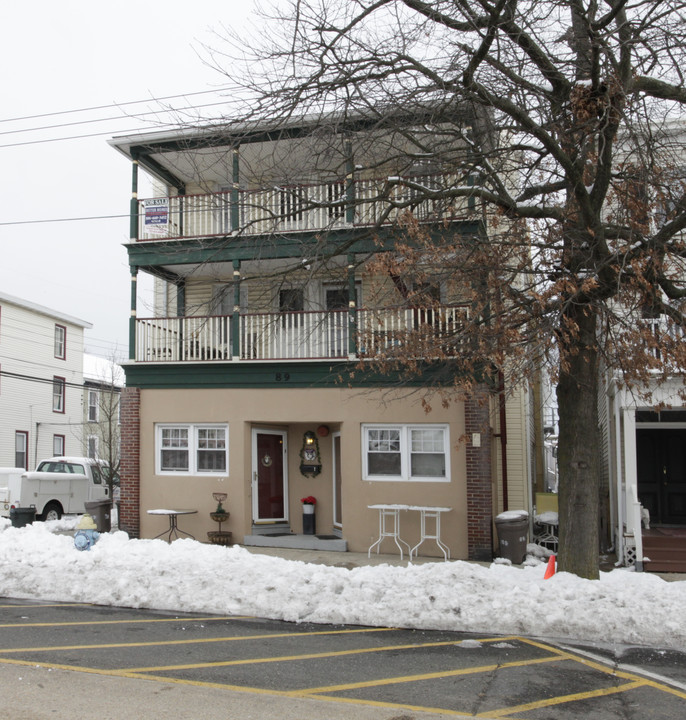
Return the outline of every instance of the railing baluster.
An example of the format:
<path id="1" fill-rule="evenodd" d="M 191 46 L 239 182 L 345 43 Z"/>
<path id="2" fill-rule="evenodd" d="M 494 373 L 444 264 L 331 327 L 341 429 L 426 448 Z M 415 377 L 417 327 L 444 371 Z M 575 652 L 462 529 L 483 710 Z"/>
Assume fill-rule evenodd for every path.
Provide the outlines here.
<path id="1" fill-rule="evenodd" d="M 228 233 L 239 229 L 248 234 L 260 234 L 277 231 L 303 231 L 345 226 L 350 224 L 371 225 L 378 223 L 389 203 L 381 199 L 382 191 L 388 183 L 388 178 L 356 178 L 308 185 L 279 186 L 275 188 L 252 190 L 236 190 L 240 228 L 232 228 L 230 216 L 231 199 L 229 191 L 206 194 L 169 197 L 169 211 L 168 224 L 146 229 L 145 220 L 144 200 L 139 200 L 139 241 L 179 237 L 204 237 Z M 412 209 L 419 220 L 464 216 L 475 210 L 472 200 L 453 200 L 452 204 L 438 199 L 423 199 Z M 453 174 L 433 174 L 406 178 L 432 192 L 469 180 Z M 397 203 L 408 202 L 420 192 L 409 189 L 400 177 L 390 188 L 390 198 Z M 355 217 L 346 218 L 345 205 L 349 181 L 354 184 Z M 384 222 L 393 222 L 401 211 L 393 208 Z"/>

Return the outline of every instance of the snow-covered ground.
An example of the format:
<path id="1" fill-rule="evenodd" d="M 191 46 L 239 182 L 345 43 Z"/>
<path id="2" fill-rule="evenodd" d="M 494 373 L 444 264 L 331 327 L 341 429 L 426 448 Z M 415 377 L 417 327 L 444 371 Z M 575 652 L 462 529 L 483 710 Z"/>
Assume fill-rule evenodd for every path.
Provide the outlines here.
<path id="1" fill-rule="evenodd" d="M 487 567 L 467 562 L 440 562 L 402 566 L 378 565 L 350 569 L 293 561 L 250 552 L 240 547 L 221 547 L 184 539 L 168 544 L 162 540 L 132 540 L 123 532 L 104 533 L 90 551 L 78 551 L 74 544 L 75 518 L 14 528 L 5 518 L 0 518 L 0 597 L 33 598 L 190 612 L 251 615 L 284 620 L 453 630 L 493 634 L 510 634 L 686 649 L 686 626 L 681 615 L 686 604 L 686 581 L 667 582 L 658 576 L 621 569 L 602 574 L 599 581 L 583 580 L 563 572 L 544 580 L 546 560 L 532 557 L 520 569 L 497 562 Z"/>

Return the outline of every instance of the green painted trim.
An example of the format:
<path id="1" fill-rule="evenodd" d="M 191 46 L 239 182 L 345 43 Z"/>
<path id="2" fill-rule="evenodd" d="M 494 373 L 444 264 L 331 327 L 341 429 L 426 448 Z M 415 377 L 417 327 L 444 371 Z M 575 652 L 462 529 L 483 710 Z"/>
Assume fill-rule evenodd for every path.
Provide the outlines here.
<path id="1" fill-rule="evenodd" d="M 136 330 L 137 308 L 137 269 L 132 267 L 131 272 L 130 303 L 129 334 L 129 359 L 134 360 L 136 356 Z"/>
<path id="2" fill-rule="evenodd" d="M 361 227 L 327 232 L 323 238 L 321 232 L 296 233 L 285 235 L 220 236 L 167 240 L 143 241 L 127 245 L 130 265 L 144 268 L 148 271 L 156 266 L 166 266 L 228 262 L 238 260 L 299 258 L 312 253 L 312 247 L 318 256 L 333 256 L 352 253 L 373 253 L 393 246 L 398 234 L 398 228 L 375 228 Z M 452 224 L 451 228 L 455 233 L 465 236 L 480 234 L 482 222 L 475 220 Z M 443 231 L 437 228 L 435 234 L 438 241 Z"/>
<path id="3" fill-rule="evenodd" d="M 190 389 L 247 388 L 260 389 L 331 388 L 345 386 L 356 388 L 390 388 L 394 386 L 415 387 L 450 384 L 445 364 L 432 366 L 426 363 L 421 376 L 401 380 L 397 372 L 384 374 L 370 370 L 360 369 L 357 362 L 307 362 L 274 361 L 267 363 L 237 362 L 189 363 L 137 363 L 124 365 L 127 387 L 137 387 L 143 389 Z"/>
<path id="4" fill-rule="evenodd" d="M 133 241 L 138 239 L 139 220 L 138 182 L 138 170 L 139 164 L 135 157 L 132 163 L 132 191 L 130 203 L 130 237 Z"/>

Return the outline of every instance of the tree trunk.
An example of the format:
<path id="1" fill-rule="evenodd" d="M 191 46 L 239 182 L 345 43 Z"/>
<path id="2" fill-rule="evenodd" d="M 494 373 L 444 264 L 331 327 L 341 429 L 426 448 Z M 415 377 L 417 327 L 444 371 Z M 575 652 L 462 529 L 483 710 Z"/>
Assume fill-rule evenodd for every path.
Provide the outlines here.
<path id="1" fill-rule="evenodd" d="M 581 577 L 595 579 L 599 578 L 599 542 L 598 538 L 600 477 L 599 468 L 599 435 L 597 425 L 598 355 L 596 343 L 596 316 L 591 307 L 582 306 L 574 308 L 567 317 L 578 329 L 578 333 L 567 334 L 561 342 L 560 355 L 561 370 L 557 390 L 559 417 L 558 463 L 559 473 L 559 545 L 558 564 L 559 570 L 573 573 Z"/>

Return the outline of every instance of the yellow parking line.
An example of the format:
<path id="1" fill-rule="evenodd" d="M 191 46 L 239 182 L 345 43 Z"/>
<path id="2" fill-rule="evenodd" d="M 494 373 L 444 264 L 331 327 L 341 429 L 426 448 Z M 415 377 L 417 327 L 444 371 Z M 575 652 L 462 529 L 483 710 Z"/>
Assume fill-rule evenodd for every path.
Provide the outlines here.
<path id="1" fill-rule="evenodd" d="M 54 646 L 14 648 L 0 648 L 0 655 L 20 653 L 60 651 L 67 650 L 82 650 L 145 647 L 159 647 L 176 645 L 199 644 L 246 641 L 264 639 L 269 639 L 325 635 L 336 635 L 362 633 L 385 632 L 393 630 L 392 628 L 364 628 L 360 629 L 353 629 L 330 631 L 323 631 L 292 633 L 269 633 L 257 635 L 232 636 L 213 638 L 194 638 L 166 641 L 153 641 L 133 643 L 109 643 L 86 645 Z"/>
<path id="2" fill-rule="evenodd" d="M 127 672 L 158 672 L 220 667 L 279 662 L 285 662 L 324 658 L 331 658 L 361 654 L 365 654 L 398 650 L 409 650 L 423 648 L 459 645 L 459 641 L 452 640 L 421 643 L 412 643 L 366 648 L 358 648 L 336 651 L 331 651 L 284 656 L 273 656 L 201 663 L 132 668 L 127 668 Z"/>
<path id="3" fill-rule="evenodd" d="M 479 714 L 475 717 L 496 718 L 505 717 L 509 715 L 547 707 L 556 706 L 561 704 L 606 696 L 635 689 L 646 685 L 646 683 L 640 680 L 625 683 L 622 685 L 603 689 L 599 689 L 545 699 L 515 706 L 512 706 Z"/>
<path id="4" fill-rule="evenodd" d="M 437 671 L 429 673 L 393 677 L 328 686 L 310 688 L 289 692 L 288 694 L 293 696 L 306 695 L 316 696 L 320 693 L 326 693 L 404 683 L 474 674 L 508 668 L 529 666 L 549 662 L 556 662 L 567 658 L 556 655 L 555 656 L 518 661 L 514 661 L 509 663 L 495 664 L 450 670 Z"/>

